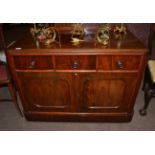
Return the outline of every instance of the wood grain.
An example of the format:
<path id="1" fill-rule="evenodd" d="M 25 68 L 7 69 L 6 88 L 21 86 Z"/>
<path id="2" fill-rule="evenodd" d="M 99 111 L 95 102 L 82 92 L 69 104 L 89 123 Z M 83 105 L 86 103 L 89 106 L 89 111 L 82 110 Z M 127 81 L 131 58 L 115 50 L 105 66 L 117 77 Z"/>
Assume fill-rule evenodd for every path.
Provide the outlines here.
<path id="1" fill-rule="evenodd" d="M 133 114 L 134 105 L 146 63 L 148 49 L 136 38 L 132 34 L 128 32 L 124 40 L 122 40 L 121 44 L 118 48 L 118 41 L 112 36 L 110 39 L 110 46 L 104 47 L 94 43 L 94 38 L 96 29 L 93 29 L 93 33 L 89 34 L 89 39 L 86 37 L 84 42 L 76 46 L 72 45 L 70 41 L 70 33 L 61 33 L 61 47 L 55 45 L 49 48 L 43 45 L 37 48 L 34 40 L 30 34 L 28 34 L 22 39 L 18 41 L 8 49 L 7 57 L 11 74 L 16 84 L 23 106 L 25 116 L 27 120 L 42 121 L 108 121 L 112 122 L 127 121 L 131 121 Z M 16 47 L 21 47 L 21 50 L 17 50 Z M 58 29 L 62 29 L 60 25 Z"/>

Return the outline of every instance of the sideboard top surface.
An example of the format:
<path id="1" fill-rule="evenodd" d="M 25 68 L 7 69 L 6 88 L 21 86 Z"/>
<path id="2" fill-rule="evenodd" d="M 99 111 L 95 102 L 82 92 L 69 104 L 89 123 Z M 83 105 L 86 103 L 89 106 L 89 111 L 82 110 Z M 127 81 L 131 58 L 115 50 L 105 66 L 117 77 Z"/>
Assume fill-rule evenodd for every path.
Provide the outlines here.
<path id="1" fill-rule="evenodd" d="M 122 51 L 125 50 L 135 49 L 130 51 L 133 52 L 134 52 L 134 50 L 140 49 L 144 51 L 147 51 L 147 49 L 144 44 L 135 37 L 132 33 L 128 32 L 127 33 L 121 41 L 119 41 L 114 37 L 113 32 L 110 36 L 109 46 L 104 46 L 95 42 L 95 30 L 93 33 L 89 33 L 84 37 L 84 41 L 82 41 L 77 45 L 73 45 L 73 43 L 71 41 L 71 36 L 70 32 L 63 32 L 59 33 L 60 35 L 60 44 L 56 43 L 54 43 L 49 46 L 47 46 L 41 43 L 38 44 L 35 39 L 34 39 L 30 33 L 30 32 L 23 35 L 23 37 L 19 40 L 16 41 L 7 49 L 11 51 L 14 50 L 14 51 L 19 50 L 33 50 L 44 51 L 42 50 L 49 51 L 55 50 L 57 49 L 58 51 L 67 50 L 82 50 L 87 49 L 107 51 L 111 50 L 117 50 L 117 51 L 121 49 Z"/>

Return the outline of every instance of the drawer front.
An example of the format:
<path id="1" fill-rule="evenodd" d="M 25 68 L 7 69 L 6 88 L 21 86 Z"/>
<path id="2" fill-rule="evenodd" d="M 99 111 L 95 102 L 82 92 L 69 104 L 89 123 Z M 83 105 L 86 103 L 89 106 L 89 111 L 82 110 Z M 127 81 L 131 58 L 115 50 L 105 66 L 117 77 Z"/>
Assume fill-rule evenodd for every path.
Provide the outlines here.
<path id="1" fill-rule="evenodd" d="M 133 56 L 134 55 L 130 56 L 132 55 L 126 55 L 124 56 L 113 56 L 112 59 L 112 69 L 115 70 L 138 70 L 139 68 L 141 57 L 137 55 Z"/>
<path id="2" fill-rule="evenodd" d="M 34 69 L 53 69 L 52 56 L 14 56 L 14 61 L 16 69 L 31 69 L 29 70 Z"/>
<path id="3" fill-rule="evenodd" d="M 80 70 L 80 69 L 87 70 L 95 70 L 96 68 L 96 56 L 55 56 L 55 68 L 59 70 L 77 70 L 75 69 Z"/>
<path id="4" fill-rule="evenodd" d="M 97 69 L 102 70 L 111 70 L 112 68 L 112 56 L 101 56 L 103 55 L 99 56 L 98 57 Z"/>

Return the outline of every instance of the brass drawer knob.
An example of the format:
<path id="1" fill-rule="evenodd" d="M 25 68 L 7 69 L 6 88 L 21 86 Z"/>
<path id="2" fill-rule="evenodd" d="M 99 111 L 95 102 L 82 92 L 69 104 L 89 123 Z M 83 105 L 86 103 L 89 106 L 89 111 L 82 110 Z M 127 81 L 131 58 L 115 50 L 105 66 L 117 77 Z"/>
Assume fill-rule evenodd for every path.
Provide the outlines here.
<path id="1" fill-rule="evenodd" d="M 75 60 L 73 63 L 72 67 L 73 69 L 77 69 L 81 66 L 80 65 L 79 61 Z"/>
<path id="2" fill-rule="evenodd" d="M 32 60 L 29 65 L 28 68 L 31 69 L 35 68 L 36 62 L 35 60 Z"/>
<path id="3" fill-rule="evenodd" d="M 124 63 L 122 61 L 118 60 L 117 63 L 117 68 L 122 69 L 124 68 Z"/>

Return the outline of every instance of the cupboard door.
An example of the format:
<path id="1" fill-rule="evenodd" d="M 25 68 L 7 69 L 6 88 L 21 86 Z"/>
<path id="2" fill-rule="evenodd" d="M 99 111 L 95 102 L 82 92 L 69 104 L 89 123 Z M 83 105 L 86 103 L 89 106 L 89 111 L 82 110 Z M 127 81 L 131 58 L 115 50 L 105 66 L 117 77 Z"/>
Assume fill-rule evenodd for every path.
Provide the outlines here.
<path id="1" fill-rule="evenodd" d="M 90 73 L 84 74 L 81 73 L 79 77 L 79 83 L 80 81 L 79 88 L 79 92 L 80 92 L 78 100 L 80 109 L 78 110 L 85 112 L 126 112 L 128 111 L 128 107 L 131 102 L 132 96 L 136 81 L 136 73 L 100 73 L 94 74 Z"/>
<path id="2" fill-rule="evenodd" d="M 56 112 L 71 111 L 72 107 L 71 105 L 72 101 L 72 87 L 71 82 L 72 84 L 72 78 L 70 73 L 32 73 L 28 72 L 22 73 L 24 72 L 19 72 L 18 75 L 19 82 L 22 95 L 24 103 L 24 110 L 27 111 L 43 111 L 48 112 L 52 111 Z"/>

